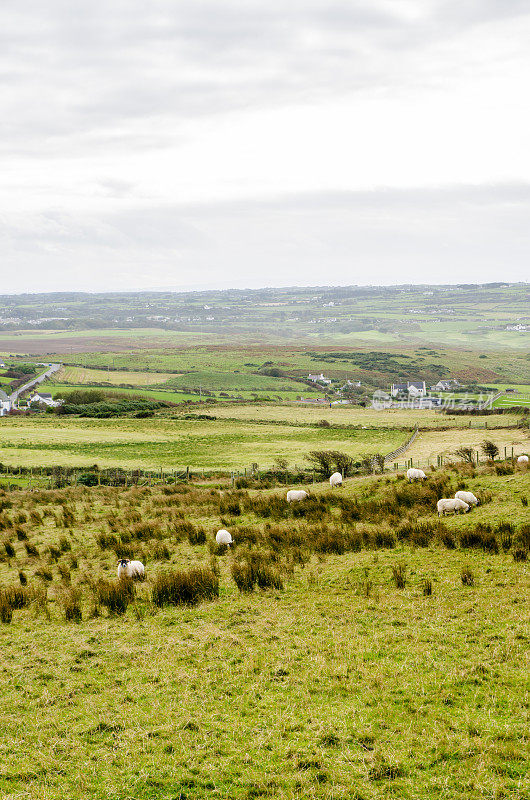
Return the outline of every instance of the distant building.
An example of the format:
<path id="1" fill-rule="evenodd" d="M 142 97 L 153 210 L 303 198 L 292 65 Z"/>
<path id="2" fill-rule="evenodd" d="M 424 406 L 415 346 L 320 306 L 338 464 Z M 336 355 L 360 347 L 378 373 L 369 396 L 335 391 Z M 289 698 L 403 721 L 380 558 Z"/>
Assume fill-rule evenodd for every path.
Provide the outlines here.
<path id="1" fill-rule="evenodd" d="M 436 391 L 454 391 L 454 389 L 460 386 L 459 382 L 454 379 L 449 380 L 442 380 L 438 381 L 438 383 L 433 386 L 431 386 L 431 390 Z"/>
<path id="2" fill-rule="evenodd" d="M 60 405 L 62 401 L 56 401 L 53 399 L 51 394 L 42 392 L 37 392 L 28 400 L 28 405 L 32 405 L 43 404 L 49 407 L 56 407 Z"/>
<path id="3" fill-rule="evenodd" d="M 308 380 L 309 380 L 316 383 L 321 383 L 326 385 L 330 385 L 332 381 L 324 376 L 321 372 L 320 375 L 315 375 L 309 374 L 308 376 Z"/>
<path id="4" fill-rule="evenodd" d="M 422 397 L 427 394 L 427 390 L 425 381 L 408 381 L 405 383 L 392 384 L 391 387 L 390 393 L 392 397 L 396 397 L 400 395 L 407 395 L 411 397 Z"/>
<path id="5" fill-rule="evenodd" d="M 0 416 L 6 415 L 11 409 L 11 405 L 10 400 L 7 394 L 2 390 L 0 390 Z"/>

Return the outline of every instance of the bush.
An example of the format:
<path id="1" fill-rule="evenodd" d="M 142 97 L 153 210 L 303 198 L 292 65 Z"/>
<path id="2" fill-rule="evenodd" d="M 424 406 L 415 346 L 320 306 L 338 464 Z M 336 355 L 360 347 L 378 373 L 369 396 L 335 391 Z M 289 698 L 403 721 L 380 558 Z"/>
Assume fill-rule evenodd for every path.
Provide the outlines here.
<path id="1" fill-rule="evenodd" d="M 92 487 L 98 485 L 98 475 L 95 473 L 83 473 L 77 477 L 77 483 L 83 486 Z"/>
<path id="2" fill-rule="evenodd" d="M 200 567 L 188 570 L 168 571 L 159 574 L 154 582 L 152 590 L 152 601 L 156 606 L 175 605 L 194 605 L 203 600 L 212 600 L 219 596 L 219 579 L 209 567 Z"/>

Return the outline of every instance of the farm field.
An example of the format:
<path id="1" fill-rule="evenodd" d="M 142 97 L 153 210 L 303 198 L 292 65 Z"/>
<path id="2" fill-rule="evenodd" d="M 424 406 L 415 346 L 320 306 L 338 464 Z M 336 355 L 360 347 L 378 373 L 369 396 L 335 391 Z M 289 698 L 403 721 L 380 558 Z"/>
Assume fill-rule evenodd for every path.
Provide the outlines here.
<path id="1" fill-rule="evenodd" d="M 146 420 L 67 418 L 47 415 L 33 418 L 3 418 L 0 422 L 0 461 L 10 465 L 37 466 L 42 464 L 68 466 L 98 464 L 102 467 L 149 468 L 214 468 L 227 469 L 248 467 L 255 461 L 262 467 L 271 466 L 279 453 L 292 465 L 302 462 L 304 455 L 313 449 L 343 450 L 356 457 L 374 451 L 388 452 L 398 447 L 406 437 L 403 430 L 384 428 L 368 430 L 349 430 L 311 426 L 279 425 L 265 422 L 260 424 L 229 420 L 187 420 L 158 417 Z"/>
<path id="2" fill-rule="evenodd" d="M 0 624 L 0 666 L 9 678 L 0 697 L 0 794 L 8 800 L 85 800 L 153 800 L 257 797 L 376 800 L 394 796 L 406 800 L 507 798 L 522 800 L 530 795 L 528 689 L 530 563 L 513 558 L 527 524 L 528 472 L 500 476 L 483 471 L 473 475 L 436 471 L 425 485 L 407 485 L 395 477 L 354 479 L 332 494 L 326 484 L 313 485 L 314 499 L 306 507 L 289 508 L 282 499 L 286 489 L 226 493 L 186 486 L 133 489 L 88 488 L 2 495 L 4 532 L 15 553 L 0 561 L 0 586 L 15 586 L 23 570 L 29 607 L 14 610 L 11 623 Z M 218 597 L 192 605 L 155 605 L 153 589 L 170 570 L 200 567 L 218 572 Z M 115 579 L 116 553 L 142 558 L 148 574 L 124 614 L 109 614 L 104 604 L 94 605 L 101 582 Z M 231 569 L 252 556 L 271 566 L 284 585 L 239 593 Z M 440 491 L 448 495 L 463 484 L 483 498 L 483 504 L 467 515 L 444 519 L 439 528 L 432 502 Z M 212 537 L 221 523 L 233 532 L 235 543 L 230 552 L 217 552 Z M 481 523 L 493 526 L 493 536 L 470 548 L 464 537 Z M 65 610 L 73 599 L 80 605 L 81 620 L 65 622 Z M 387 517 L 370 503 L 394 497 Z M 401 589 L 392 578 L 396 570 L 406 578 Z M 352 510 L 360 509 L 361 520 L 350 520 Z"/>
<path id="3" fill-rule="evenodd" d="M 130 384 L 135 386 L 144 387 L 161 384 L 175 376 L 168 373 L 163 373 L 127 371 L 120 371 L 93 369 L 83 367 L 63 366 L 59 371 L 54 374 L 54 379 L 56 383 L 69 383 L 81 385 L 86 384 L 96 384 L 101 383 L 117 385 L 122 384 Z"/>
<path id="4" fill-rule="evenodd" d="M 492 440 L 499 448 L 504 456 L 504 447 L 508 448 L 508 456 L 512 450 L 516 456 L 530 451 L 530 434 L 528 430 L 501 428 L 493 427 L 494 424 L 490 416 L 488 420 L 488 428 L 463 428 L 444 431 L 422 431 L 415 440 L 407 451 L 405 458 L 411 458 L 414 462 L 430 460 L 436 462 L 437 455 L 451 456 L 458 447 L 465 446 L 480 451 L 480 445 L 485 439 Z"/>
<path id="5" fill-rule="evenodd" d="M 491 417 L 476 417 L 443 415 L 430 410 L 414 411 L 416 410 L 388 409 L 380 410 L 350 406 L 312 406 L 296 404 L 268 404 L 264 405 L 248 404 L 239 404 L 231 406 L 217 406 L 211 409 L 211 413 L 221 419 L 261 420 L 310 424 L 315 424 L 324 419 L 331 424 L 359 426 L 402 428 L 411 429 L 418 425 L 422 427 L 449 427 L 462 428 L 472 426 L 484 429 L 484 422 L 499 428 L 516 424 L 521 415 L 504 414 L 495 417 L 493 422 Z"/>

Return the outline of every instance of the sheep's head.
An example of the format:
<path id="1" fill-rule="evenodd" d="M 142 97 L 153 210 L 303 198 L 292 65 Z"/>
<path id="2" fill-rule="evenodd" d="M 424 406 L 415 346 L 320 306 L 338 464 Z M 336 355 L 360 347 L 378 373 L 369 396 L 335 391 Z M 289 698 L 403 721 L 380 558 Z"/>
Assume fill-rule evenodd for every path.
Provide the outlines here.
<path id="1" fill-rule="evenodd" d="M 118 560 L 117 564 L 123 566 L 121 567 L 126 567 L 129 562 L 130 564 L 130 559 L 121 559 L 119 560 Z"/>

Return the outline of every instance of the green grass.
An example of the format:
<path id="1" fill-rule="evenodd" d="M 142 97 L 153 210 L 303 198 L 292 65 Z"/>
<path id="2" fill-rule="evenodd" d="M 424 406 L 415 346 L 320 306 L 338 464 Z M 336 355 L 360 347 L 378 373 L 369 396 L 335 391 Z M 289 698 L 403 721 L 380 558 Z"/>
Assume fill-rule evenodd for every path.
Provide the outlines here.
<path id="1" fill-rule="evenodd" d="M 181 468 L 187 466 L 199 468 L 241 469 L 256 461 L 261 467 L 270 466 L 279 453 L 292 465 L 303 463 L 303 456 L 313 449 L 333 449 L 344 450 L 353 456 L 375 451 L 388 452 L 399 446 L 406 437 L 403 431 L 393 429 L 351 430 L 313 426 L 284 425 L 227 420 L 208 421 L 159 418 L 145 420 L 127 419 L 112 419 L 108 420 L 69 418 L 46 415 L 32 418 L 5 418 L 1 420 L 0 461 L 7 464 L 34 466 L 44 463 L 54 465 L 89 465 L 97 462 L 101 467 L 121 466 L 129 468 Z"/>
<path id="2" fill-rule="evenodd" d="M 442 548 L 436 541 L 427 547 L 398 546 L 334 555 L 312 554 L 308 564 L 285 573 L 285 588 L 240 595 L 230 576 L 230 561 L 238 554 L 238 534 L 248 530 L 265 536 L 267 521 L 247 512 L 226 521 L 236 540 L 235 550 L 219 558 L 220 599 L 193 607 L 154 608 L 149 598 L 155 576 L 170 566 L 182 569 L 209 561 L 208 545 L 191 545 L 175 536 L 175 523 L 183 518 L 204 526 L 209 544 L 220 522 L 218 501 L 208 489 L 164 494 L 161 488 L 122 491 L 101 489 L 37 493 L 11 492 L 4 517 L 37 510 L 44 522 L 24 524 L 41 557 L 27 557 L 22 542 L 15 541 L 16 557 L 0 562 L 0 584 L 13 586 L 22 568 L 33 587 L 37 567 L 46 566 L 53 575 L 47 590 L 48 604 L 15 611 L 11 624 L 0 624 L 0 667 L 6 677 L 0 699 L 0 796 L 25 800 L 153 800 L 268 797 L 283 800 L 306 797 L 338 800 L 398 798 L 405 800 L 508 798 L 522 800 L 530 795 L 528 700 L 528 564 L 515 562 L 511 553 Z M 113 578 L 116 555 L 95 542 L 101 530 L 130 530 L 132 512 L 149 526 L 155 539 L 135 543 L 147 566 L 147 582 L 138 586 L 137 599 L 123 617 L 91 616 L 86 576 Z M 444 520 L 453 533 L 479 521 L 523 523 L 528 516 L 519 499 L 528 491 L 527 473 L 499 476 L 482 473 L 472 477 L 453 475 L 451 480 L 492 494 L 492 501 L 466 515 Z M 66 587 L 58 568 L 77 558 L 69 579 L 83 593 L 81 623 L 65 623 L 59 600 Z M 385 479 L 347 480 L 340 497 L 374 498 L 396 484 Z M 309 541 L 318 533 L 321 520 L 285 519 L 284 534 L 296 526 Z M 55 563 L 45 552 L 62 537 L 70 544 Z M 159 535 L 170 547 L 167 561 L 150 555 Z M 406 586 L 398 590 L 392 580 L 392 567 L 405 564 Z M 55 527 L 65 507 L 75 514 L 71 529 Z M 474 572 L 474 586 L 464 586 L 459 575 L 465 566 Z M 425 579 L 432 581 L 433 596 L 422 594 Z M 314 492 L 329 497 L 329 486 L 317 485 Z M 433 510 L 424 508 L 419 518 L 433 520 Z"/>

